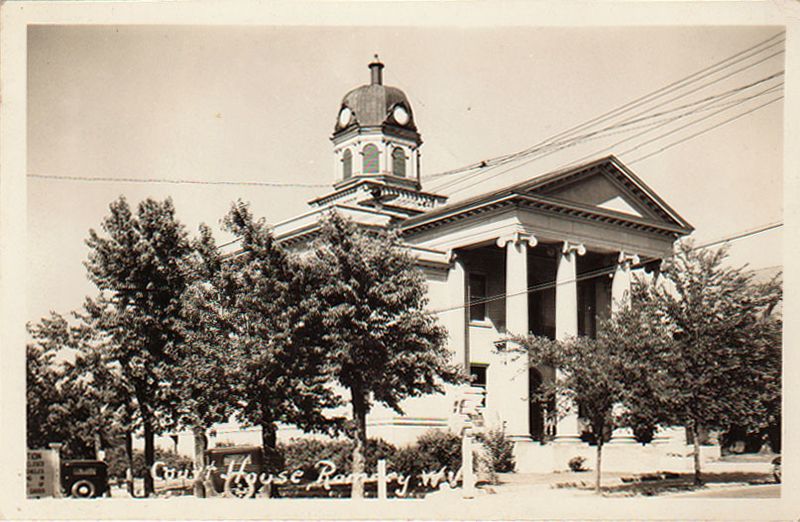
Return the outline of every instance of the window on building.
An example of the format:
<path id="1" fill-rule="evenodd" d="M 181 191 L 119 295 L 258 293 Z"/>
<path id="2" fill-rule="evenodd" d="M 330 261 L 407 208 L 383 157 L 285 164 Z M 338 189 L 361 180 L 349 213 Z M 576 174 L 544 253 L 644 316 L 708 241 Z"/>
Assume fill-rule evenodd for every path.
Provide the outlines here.
<path id="1" fill-rule="evenodd" d="M 379 149 L 373 144 L 367 144 L 363 149 L 363 173 L 379 173 Z"/>
<path id="2" fill-rule="evenodd" d="M 349 179 L 352 175 L 352 154 L 349 149 L 345 149 L 342 157 L 343 171 L 343 180 Z"/>
<path id="3" fill-rule="evenodd" d="M 470 376 L 471 386 L 482 388 L 486 391 L 487 385 L 487 364 L 470 364 Z M 485 407 L 486 399 L 485 393 L 481 405 Z"/>
<path id="4" fill-rule="evenodd" d="M 470 370 L 471 384 L 472 386 L 485 388 L 487 384 L 487 365 L 483 364 L 470 364 Z"/>
<path id="5" fill-rule="evenodd" d="M 469 287 L 470 321 L 485 321 L 487 309 L 484 301 L 487 296 L 487 279 L 485 274 L 475 273 L 469 273 Z"/>
<path id="6" fill-rule="evenodd" d="M 393 149 L 392 156 L 392 171 L 395 176 L 401 177 L 405 177 L 406 173 L 406 158 L 405 153 L 402 148 L 398 147 Z"/>

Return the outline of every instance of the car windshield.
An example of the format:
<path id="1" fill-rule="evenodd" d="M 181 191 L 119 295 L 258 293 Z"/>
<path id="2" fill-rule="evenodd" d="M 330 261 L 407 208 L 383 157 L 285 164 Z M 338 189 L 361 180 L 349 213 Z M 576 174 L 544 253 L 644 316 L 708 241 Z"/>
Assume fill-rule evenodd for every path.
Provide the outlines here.
<path id="1" fill-rule="evenodd" d="M 230 454 L 226 455 L 223 455 L 222 462 L 223 466 L 227 467 L 231 464 L 238 466 L 247 459 L 247 464 L 252 463 L 252 459 L 249 454 Z"/>

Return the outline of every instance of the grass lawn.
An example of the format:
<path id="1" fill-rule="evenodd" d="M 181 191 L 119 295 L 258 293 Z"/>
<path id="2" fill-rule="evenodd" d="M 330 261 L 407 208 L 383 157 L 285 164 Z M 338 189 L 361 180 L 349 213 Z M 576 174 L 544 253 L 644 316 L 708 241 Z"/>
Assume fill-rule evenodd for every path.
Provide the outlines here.
<path id="1" fill-rule="evenodd" d="M 701 474 L 705 485 L 697 486 L 693 483 L 693 473 L 657 473 L 637 475 L 629 475 L 621 477 L 617 480 L 605 481 L 601 491 L 604 496 L 652 496 L 670 493 L 692 491 L 712 486 L 756 484 L 771 484 L 775 482 L 771 474 L 752 472 L 730 472 L 710 472 Z M 592 473 L 588 472 L 585 480 L 573 482 L 561 482 L 553 485 L 557 488 L 572 488 L 584 490 L 594 490 L 594 477 Z"/>

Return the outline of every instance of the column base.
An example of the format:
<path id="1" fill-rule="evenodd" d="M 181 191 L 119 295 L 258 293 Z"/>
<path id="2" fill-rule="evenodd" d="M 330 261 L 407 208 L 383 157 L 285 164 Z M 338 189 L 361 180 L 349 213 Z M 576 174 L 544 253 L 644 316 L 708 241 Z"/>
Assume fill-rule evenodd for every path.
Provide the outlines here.
<path id="1" fill-rule="evenodd" d="M 582 444 L 584 443 L 580 436 L 576 434 L 572 434 L 568 435 L 556 435 L 551 443 L 560 445 L 573 444 Z"/>
<path id="2" fill-rule="evenodd" d="M 613 437 L 610 441 L 606 442 L 605 446 L 636 446 L 640 442 L 634 437 Z"/>
<path id="3" fill-rule="evenodd" d="M 632 434 L 627 433 L 623 433 L 618 435 L 613 434 L 610 440 L 605 445 L 636 445 L 640 444 L 636 439 L 636 437 Z"/>
<path id="4" fill-rule="evenodd" d="M 630 428 L 618 428 L 613 431 L 611 438 L 606 445 L 626 445 L 639 444 L 635 436 Z"/>

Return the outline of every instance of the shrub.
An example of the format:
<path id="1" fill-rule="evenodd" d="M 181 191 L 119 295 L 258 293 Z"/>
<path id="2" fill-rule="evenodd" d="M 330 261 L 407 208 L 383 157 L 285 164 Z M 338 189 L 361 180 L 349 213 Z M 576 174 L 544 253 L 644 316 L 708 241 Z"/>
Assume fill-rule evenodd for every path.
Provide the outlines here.
<path id="1" fill-rule="evenodd" d="M 335 464 L 338 472 L 347 473 L 351 471 L 353 446 L 351 442 L 338 440 L 324 440 L 308 438 L 309 439 L 293 439 L 287 444 L 280 444 L 278 450 L 283 456 L 287 470 L 303 469 L 305 478 L 314 480 L 318 475 L 317 463 L 321 460 L 329 460 Z M 391 460 L 397 450 L 395 446 L 381 439 L 368 439 L 366 453 L 366 473 L 374 473 L 379 459 Z"/>
<path id="2" fill-rule="evenodd" d="M 299 469 L 304 471 L 304 477 L 314 480 L 318 476 L 317 463 L 321 460 L 330 460 L 336 465 L 337 469 L 346 471 L 349 467 L 350 460 L 350 444 L 345 441 L 330 440 L 329 441 L 311 438 L 293 439 L 288 444 L 279 444 L 279 452 L 283 454 L 287 470 L 293 471 Z"/>
<path id="3" fill-rule="evenodd" d="M 570 469 L 574 472 L 578 472 L 587 471 L 587 468 L 584 468 L 585 458 L 580 456 L 575 456 L 569 460 L 568 465 Z"/>
<path id="4" fill-rule="evenodd" d="M 377 471 L 377 461 L 383 459 L 387 461 L 387 465 L 394 457 L 398 450 L 395 446 L 381 439 L 369 439 L 367 443 L 366 454 L 366 469 L 367 473 L 373 473 Z"/>
<path id="5" fill-rule="evenodd" d="M 453 433 L 441 431 L 431 430 L 419 437 L 415 445 L 423 455 L 427 462 L 433 465 L 436 470 L 440 469 L 445 465 L 449 471 L 457 472 L 461 465 L 461 437 Z M 429 467 L 428 470 L 433 471 Z"/>
<path id="6" fill-rule="evenodd" d="M 487 464 L 492 472 L 513 472 L 515 468 L 515 460 L 513 454 L 514 444 L 505 434 L 503 430 L 497 429 L 478 434 L 476 438 L 486 449 Z"/>
<path id="7" fill-rule="evenodd" d="M 438 471 L 441 467 L 440 465 L 437 469 L 438 462 L 434 460 L 431 455 L 424 453 L 415 443 L 415 445 L 398 449 L 388 463 L 388 469 L 406 476 L 417 477 L 424 472 L 433 471 L 435 467 Z"/>
<path id="8" fill-rule="evenodd" d="M 125 455 L 124 447 L 115 447 L 106 451 L 106 456 L 105 461 L 108 465 L 108 477 L 126 478 L 127 461 Z M 194 465 L 192 458 L 178 454 L 173 451 L 155 448 L 155 462 L 162 461 L 169 467 L 181 470 L 192 469 Z M 139 450 L 134 450 L 133 459 L 133 476 L 141 478 L 150 473 L 146 466 L 143 451 Z"/>

